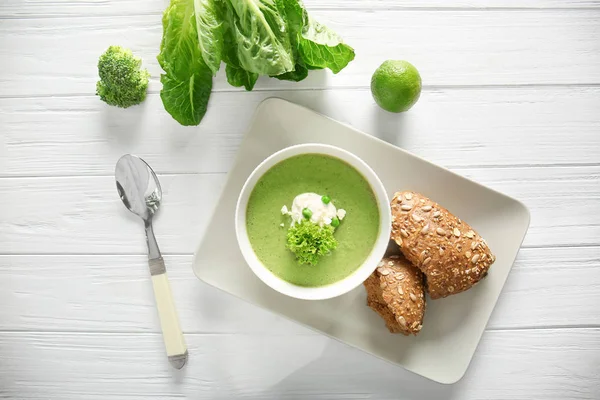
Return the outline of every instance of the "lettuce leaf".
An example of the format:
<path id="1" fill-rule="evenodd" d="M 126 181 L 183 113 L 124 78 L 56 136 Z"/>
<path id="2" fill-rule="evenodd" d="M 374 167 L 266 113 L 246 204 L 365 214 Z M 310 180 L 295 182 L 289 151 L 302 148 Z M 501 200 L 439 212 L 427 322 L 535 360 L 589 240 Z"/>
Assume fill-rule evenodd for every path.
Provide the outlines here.
<path id="1" fill-rule="evenodd" d="M 250 72 L 265 75 L 279 75 L 294 70 L 295 63 L 293 57 L 291 45 L 288 37 L 286 20 L 278 8 L 275 0 L 224 0 L 230 7 L 230 11 L 226 15 L 230 20 L 228 26 L 233 32 L 236 44 L 237 56 L 240 67 Z"/>
<path id="2" fill-rule="evenodd" d="M 297 82 L 306 78 L 309 70 L 328 68 L 336 74 L 354 59 L 354 50 L 343 42 L 339 35 L 311 18 L 300 0 L 172 0 L 163 15 L 163 34 L 158 61 L 165 73 L 161 77 L 163 88 L 160 93 L 165 109 L 182 125 L 198 125 L 206 112 L 212 86 L 212 79 L 220 68 L 221 62 L 225 61 L 227 81 L 233 86 L 252 90 L 260 75 L 267 75 L 278 79 Z"/>
<path id="3" fill-rule="evenodd" d="M 252 90 L 257 80 L 259 75 L 254 73 L 249 72 L 241 68 L 234 66 L 230 64 L 226 64 L 226 72 L 227 80 L 229 84 L 235 87 L 244 87 L 248 91 Z"/>
<path id="4" fill-rule="evenodd" d="M 298 82 L 304 80 L 308 75 L 308 68 L 300 61 L 296 65 L 294 70 L 280 75 L 272 76 L 271 77 L 281 80 L 285 80 L 289 81 Z"/>
<path id="5" fill-rule="evenodd" d="M 160 75 L 163 88 L 160 94 L 164 107 L 169 114 L 182 125 L 198 125 L 206 112 L 212 86 L 212 70 L 204 63 L 198 42 L 198 38 L 193 0 L 172 0 L 163 17 L 163 35 L 160 53 L 157 58 L 159 63 L 165 74 Z"/>
<path id="6" fill-rule="evenodd" d="M 336 33 L 313 19 L 309 15 L 308 22 L 303 28 L 299 45 L 301 56 L 305 63 L 315 68 L 329 68 L 333 73 L 337 73 L 347 66 L 349 62 L 353 60 L 355 56 L 354 50 L 349 46 L 344 44 L 340 36 Z"/>
<path id="7" fill-rule="evenodd" d="M 355 54 L 353 48 L 343 43 L 342 38 L 336 33 L 309 16 L 301 1 L 297 0 L 283 0 L 285 8 L 286 15 L 290 25 L 290 30 L 297 46 L 300 57 L 306 65 L 308 69 L 318 69 L 329 68 L 332 72 L 337 73 L 347 66 L 354 58 Z"/>
<path id="8" fill-rule="evenodd" d="M 194 9 L 196 20 L 196 24 L 198 36 L 198 42 L 204 62 L 211 70 L 214 76 L 218 72 L 221 63 L 224 43 L 222 25 L 223 16 L 221 14 L 219 6 L 219 0 L 194 0 Z"/>

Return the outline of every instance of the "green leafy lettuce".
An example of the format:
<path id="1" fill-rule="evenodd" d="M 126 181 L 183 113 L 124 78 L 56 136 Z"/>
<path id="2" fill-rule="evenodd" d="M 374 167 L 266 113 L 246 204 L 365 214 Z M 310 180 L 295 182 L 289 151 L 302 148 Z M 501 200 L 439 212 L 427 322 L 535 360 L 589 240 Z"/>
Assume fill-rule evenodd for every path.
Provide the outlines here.
<path id="1" fill-rule="evenodd" d="M 161 95 L 165 109 L 182 125 L 198 125 L 205 114 L 212 86 L 212 78 L 218 71 L 222 62 L 226 63 L 226 77 L 230 85 L 252 90 L 259 76 L 264 75 L 279 79 L 297 82 L 307 78 L 309 70 L 327 68 L 338 74 L 354 57 L 354 50 L 343 42 L 339 35 L 310 17 L 300 0 L 172 0 L 163 17 L 163 36 L 158 60 L 165 73 L 160 77 L 163 84 Z"/>
<path id="2" fill-rule="evenodd" d="M 228 14 L 233 20 L 229 21 L 229 27 L 233 32 L 237 47 L 237 55 L 241 67 L 247 71 L 263 75 L 278 75 L 294 70 L 294 61 L 289 36 L 285 33 L 287 29 L 287 24 L 283 14 L 281 14 L 274 0 L 232 0 L 227 2 L 233 9 L 233 13 Z"/>
<path id="3" fill-rule="evenodd" d="M 285 4 L 285 8 L 288 18 L 291 23 L 291 28 L 300 58 L 308 67 L 308 69 L 316 69 L 329 68 L 332 72 L 337 73 L 347 66 L 348 63 L 354 59 L 355 55 L 354 50 L 349 46 L 343 43 L 342 39 L 338 34 L 311 18 L 299 0 L 283 0 Z"/>
<path id="4" fill-rule="evenodd" d="M 253 88 L 257 80 L 259 75 L 255 73 L 249 72 L 239 67 L 237 67 L 231 64 L 226 64 L 226 74 L 227 80 L 229 84 L 235 87 L 243 87 L 250 92 Z"/>
<path id="5" fill-rule="evenodd" d="M 223 22 L 222 12 L 215 1 L 194 0 L 194 8 L 198 39 L 198 43 L 204 62 L 211 70 L 214 76 L 218 71 L 222 60 L 224 47 L 223 26 Z"/>
<path id="6" fill-rule="evenodd" d="M 163 35 L 160 53 L 157 58 L 161 67 L 166 72 L 160 76 L 163 87 L 160 94 L 164 106 L 168 113 L 182 125 L 198 125 L 206 112 L 212 86 L 212 74 L 210 69 L 204 61 L 199 45 L 196 19 L 193 0 L 173 0 L 163 15 Z"/>
<path id="7" fill-rule="evenodd" d="M 303 264 L 316 265 L 320 258 L 328 254 L 337 248 L 337 241 L 334 236 L 334 227 L 326 225 L 322 227 L 304 219 L 303 221 L 290 227 L 287 233 L 287 240 L 286 247 L 295 254 L 299 264 Z"/>

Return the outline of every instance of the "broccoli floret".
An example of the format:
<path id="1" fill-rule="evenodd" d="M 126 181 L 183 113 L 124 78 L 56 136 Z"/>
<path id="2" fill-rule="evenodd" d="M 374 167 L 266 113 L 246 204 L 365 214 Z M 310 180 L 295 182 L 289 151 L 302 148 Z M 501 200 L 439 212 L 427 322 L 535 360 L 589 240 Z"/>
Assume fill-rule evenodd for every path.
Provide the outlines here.
<path id="1" fill-rule="evenodd" d="M 130 50 L 117 46 L 110 46 L 105 53 L 100 56 L 98 63 L 98 70 L 100 79 L 97 83 L 96 90 L 96 94 L 109 105 L 125 108 L 141 103 L 145 98 L 148 85 L 148 79 L 150 75 L 146 69 L 140 69 L 141 63 L 141 59 L 134 56 Z"/>
<path id="2" fill-rule="evenodd" d="M 294 253 L 299 264 L 308 264 L 313 265 L 317 264 L 320 258 L 328 254 L 332 251 L 336 249 L 338 243 L 334 236 L 334 228 L 328 225 L 322 227 L 309 221 L 302 221 L 289 228 L 287 235 L 287 248 Z"/>

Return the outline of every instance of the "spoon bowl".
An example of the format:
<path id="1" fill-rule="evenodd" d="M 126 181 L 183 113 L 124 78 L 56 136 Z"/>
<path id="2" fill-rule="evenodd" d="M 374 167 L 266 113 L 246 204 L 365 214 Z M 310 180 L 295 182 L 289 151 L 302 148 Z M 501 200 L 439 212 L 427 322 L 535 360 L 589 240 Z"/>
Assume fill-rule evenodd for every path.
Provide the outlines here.
<path id="1" fill-rule="evenodd" d="M 140 158 L 129 154 L 120 158 L 117 163 L 115 170 L 115 175 L 118 194 L 125 205 L 131 212 L 137 215 L 145 221 L 151 221 L 153 216 L 159 209 L 162 198 L 162 192 L 159 180 L 154 172 L 146 162 Z"/>

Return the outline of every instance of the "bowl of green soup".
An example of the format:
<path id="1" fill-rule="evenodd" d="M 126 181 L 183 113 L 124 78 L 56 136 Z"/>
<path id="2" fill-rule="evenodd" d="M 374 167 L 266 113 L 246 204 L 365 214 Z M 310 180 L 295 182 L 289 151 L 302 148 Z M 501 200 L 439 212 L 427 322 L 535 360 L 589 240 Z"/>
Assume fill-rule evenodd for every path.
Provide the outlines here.
<path id="1" fill-rule="evenodd" d="M 268 157 L 252 172 L 242 189 L 236 207 L 235 224 L 237 239 L 242 253 L 251 270 L 266 284 L 276 291 L 295 298 L 311 300 L 327 299 L 347 293 L 365 281 L 383 257 L 388 245 L 391 227 L 391 212 L 385 188 L 373 170 L 360 158 L 338 147 L 320 144 L 303 144 L 286 148 Z"/>

